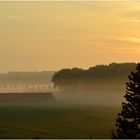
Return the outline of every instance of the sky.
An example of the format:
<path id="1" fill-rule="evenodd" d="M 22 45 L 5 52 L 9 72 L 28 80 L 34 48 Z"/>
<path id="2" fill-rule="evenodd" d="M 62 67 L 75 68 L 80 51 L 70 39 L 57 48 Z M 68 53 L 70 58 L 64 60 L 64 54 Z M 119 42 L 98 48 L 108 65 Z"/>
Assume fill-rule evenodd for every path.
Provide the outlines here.
<path id="1" fill-rule="evenodd" d="M 58 70 L 64 68 L 68 68 L 77 67 L 86 69 L 98 64 L 108 64 L 114 62 L 120 63 L 125 62 L 139 62 L 140 58 L 140 2 L 136 1 L 41 1 L 15 1 L 9 2 L 0 1 L 0 72 L 17 71 L 31 71 Z"/>

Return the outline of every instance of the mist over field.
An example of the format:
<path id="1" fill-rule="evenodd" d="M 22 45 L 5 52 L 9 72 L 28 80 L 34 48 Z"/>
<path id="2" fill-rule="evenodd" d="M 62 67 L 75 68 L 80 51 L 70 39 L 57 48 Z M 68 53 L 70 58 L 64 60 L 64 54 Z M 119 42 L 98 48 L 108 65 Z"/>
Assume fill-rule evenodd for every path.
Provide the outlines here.
<path id="1" fill-rule="evenodd" d="M 134 63 L 112 63 L 108 65 L 98 65 L 90 68 L 86 70 L 78 68 L 67 69 L 61 69 L 60 71 L 52 72 L 48 71 L 38 72 L 10 72 L 2 74 L 0 74 L 0 93 L 40 93 L 51 92 L 52 94 L 56 99 L 56 101 L 61 102 L 72 104 L 83 104 L 83 105 L 87 104 L 105 106 L 120 106 L 123 99 L 123 97 L 125 93 L 125 84 L 127 80 L 128 76 L 129 73 L 135 68 L 136 64 Z"/>

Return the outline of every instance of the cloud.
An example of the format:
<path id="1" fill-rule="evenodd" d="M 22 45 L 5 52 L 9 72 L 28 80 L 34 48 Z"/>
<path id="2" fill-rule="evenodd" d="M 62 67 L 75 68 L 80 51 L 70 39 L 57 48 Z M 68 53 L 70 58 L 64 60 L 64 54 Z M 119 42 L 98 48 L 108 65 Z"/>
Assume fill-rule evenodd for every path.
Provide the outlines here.
<path id="1" fill-rule="evenodd" d="M 140 38 L 132 36 L 128 36 L 126 37 L 118 37 L 115 39 L 122 41 L 127 41 L 127 42 L 140 44 Z"/>
<path id="2" fill-rule="evenodd" d="M 132 9 L 132 10 L 126 13 L 124 13 L 124 16 L 129 17 L 130 17 L 133 18 L 131 17 L 135 18 L 140 19 L 140 10 L 138 9 L 139 10 L 135 9 Z M 137 4 L 140 6 L 140 3 Z"/>
<path id="3" fill-rule="evenodd" d="M 10 16 L 6 16 L 4 17 L 10 20 L 16 20 L 20 18 L 19 16 L 13 15 L 8 15 Z"/>
<path id="4" fill-rule="evenodd" d="M 0 15 L 0 18 L 5 19 L 11 20 L 15 20 L 20 19 L 20 16 L 14 15 Z"/>
<path id="5" fill-rule="evenodd" d="M 139 37 L 131 36 L 109 36 L 103 37 L 105 36 L 101 36 L 90 34 L 83 34 L 79 39 L 82 43 L 90 45 L 94 46 L 93 45 L 97 46 L 96 45 L 100 46 L 98 47 L 108 46 L 106 45 L 110 46 L 110 44 L 114 46 L 128 46 L 126 47 L 131 46 L 133 45 L 136 46 L 140 44 L 140 39 Z"/>
<path id="6" fill-rule="evenodd" d="M 138 23 L 140 22 L 140 19 L 132 19 L 131 22 Z"/>
<path id="7" fill-rule="evenodd" d="M 122 10 L 121 18 L 122 18 L 130 22 L 134 22 L 137 23 L 138 22 L 139 24 L 140 20 L 140 1 L 130 1 L 132 2 L 128 2 L 126 6 L 125 5 L 123 12 Z"/>

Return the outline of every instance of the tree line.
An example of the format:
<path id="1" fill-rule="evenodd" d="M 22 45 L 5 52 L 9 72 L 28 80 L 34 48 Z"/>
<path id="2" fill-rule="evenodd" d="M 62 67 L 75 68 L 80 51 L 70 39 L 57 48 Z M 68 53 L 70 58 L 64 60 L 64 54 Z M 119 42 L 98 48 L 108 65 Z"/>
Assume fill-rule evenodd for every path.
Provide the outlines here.
<path id="1" fill-rule="evenodd" d="M 116 87 L 119 88 L 123 88 L 125 82 L 129 73 L 136 67 L 136 64 L 134 63 L 112 63 L 108 65 L 97 65 L 86 70 L 79 68 L 75 68 L 69 69 L 71 68 L 62 69 L 54 74 L 52 78 L 52 82 L 53 82 L 55 87 L 58 87 L 63 90 L 78 89 L 86 89 L 84 90 L 90 89 L 94 89 L 103 88 L 101 89 L 108 88 L 112 88 Z"/>

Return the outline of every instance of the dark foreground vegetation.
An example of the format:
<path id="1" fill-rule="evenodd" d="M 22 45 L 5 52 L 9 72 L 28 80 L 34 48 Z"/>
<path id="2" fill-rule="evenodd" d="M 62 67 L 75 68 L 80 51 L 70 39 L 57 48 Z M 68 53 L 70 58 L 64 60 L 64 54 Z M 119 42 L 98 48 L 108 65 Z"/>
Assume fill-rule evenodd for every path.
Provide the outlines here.
<path id="1" fill-rule="evenodd" d="M 108 65 L 98 65 L 94 67 L 89 68 L 88 70 L 84 70 L 79 68 L 65 69 L 63 69 L 57 72 L 53 75 L 52 82 L 54 83 L 55 87 L 58 87 L 62 90 L 67 90 L 65 91 L 72 90 L 103 90 L 107 89 L 118 90 L 123 89 L 124 85 L 124 84 L 127 79 L 128 74 L 136 67 L 136 64 L 134 63 L 122 63 L 118 64 L 116 63 L 112 63 Z"/>
<path id="2" fill-rule="evenodd" d="M 138 64 L 135 71 L 130 73 L 129 77 L 129 81 L 126 84 L 126 93 L 124 97 L 125 97 L 126 101 L 122 103 L 122 109 L 120 113 L 118 114 L 118 118 L 116 120 L 116 131 L 113 132 L 113 138 L 126 139 L 140 139 L 140 64 Z"/>

